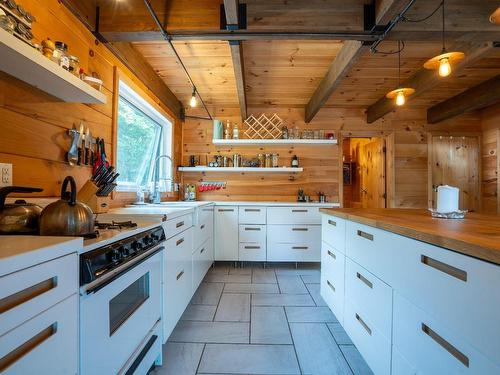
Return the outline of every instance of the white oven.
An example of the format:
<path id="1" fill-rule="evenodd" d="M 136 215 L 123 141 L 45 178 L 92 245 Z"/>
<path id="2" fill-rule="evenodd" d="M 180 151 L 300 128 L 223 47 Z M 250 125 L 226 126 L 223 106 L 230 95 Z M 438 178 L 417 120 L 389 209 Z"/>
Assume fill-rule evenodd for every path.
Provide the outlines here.
<path id="1" fill-rule="evenodd" d="M 158 328 L 161 315 L 161 273 L 163 250 L 163 245 L 157 245 L 132 261 L 126 263 L 110 272 L 105 276 L 83 286 L 80 292 L 80 367 L 81 375 L 131 373 L 146 373 L 153 363 L 140 363 L 153 360 L 161 364 L 161 339 Z"/>

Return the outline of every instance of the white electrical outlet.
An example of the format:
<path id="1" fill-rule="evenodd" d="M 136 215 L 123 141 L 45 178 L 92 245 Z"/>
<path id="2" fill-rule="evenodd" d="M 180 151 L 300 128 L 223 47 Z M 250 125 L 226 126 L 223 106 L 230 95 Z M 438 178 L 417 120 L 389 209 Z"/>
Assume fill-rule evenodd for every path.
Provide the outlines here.
<path id="1" fill-rule="evenodd" d="M 2 163 L 0 163 L 0 187 L 8 186 L 12 186 L 12 164 Z"/>

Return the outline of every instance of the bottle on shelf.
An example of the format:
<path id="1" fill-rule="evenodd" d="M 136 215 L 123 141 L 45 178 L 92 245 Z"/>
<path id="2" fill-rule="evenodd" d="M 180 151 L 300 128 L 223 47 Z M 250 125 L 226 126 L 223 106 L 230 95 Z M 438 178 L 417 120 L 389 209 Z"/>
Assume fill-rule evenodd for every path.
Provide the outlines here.
<path id="1" fill-rule="evenodd" d="M 238 138 L 239 140 L 239 131 L 237 123 L 235 123 L 233 129 L 233 139 L 237 140 Z"/>
<path id="2" fill-rule="evenodd" d="M 227 140 L 231 139 L 231 126 L 229 120 L 227 120 L 224 134 L 224 138 Z"/>
<path id="3" fill-rule="evenodd" d="M 299 166 L 299 160 L 297 156 L 298 155 L 294 155 L 291 161 L 291 167 L 296 168 L 300 167 Z"/>

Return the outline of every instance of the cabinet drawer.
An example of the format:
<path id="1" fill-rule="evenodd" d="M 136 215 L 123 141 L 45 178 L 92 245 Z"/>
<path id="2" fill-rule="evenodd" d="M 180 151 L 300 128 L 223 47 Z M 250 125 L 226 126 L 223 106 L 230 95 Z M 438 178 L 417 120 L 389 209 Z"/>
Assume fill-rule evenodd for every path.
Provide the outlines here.
<path id="1" fill-rule="evenodd" d="M 267 224 L 321 224 L 321 215 L 318 207 L 309 207 L 306 206 L 302 207 L 267 207 Z"/>
<path id="2" fill-rule="evenodd" d="M 260 207 L 254 206 L 239 206 L 239 224 L 266 224 L 266 207 L 258 206 Z"/>
<path id="3" fill-rule="evenodd" d="M 399 252 L 405 255 L 392 256 L 393 271 L 393 288 L 411 302 L 437 319 L 444 322 L 453 331 L 459 333 L 476 348 L 490 358 L 498 358 L 500 351 L 500 294 L 498 290 L 500 283 L 500 267 L 486 262 L 418 241 L 404 238 L 405 244 Z"/>
<path id="4" fill-rule="evenodd" d="M 322 240 L 332 246 L 339 251 L 345 253 L 346 220 L 334 216 L 328 215 L 322 215 Z"/>
<path id="5" fill-rule="evenodd" d="M 24 323 L 20 326 L 0 337 L 0 373 L 5 374 L 78 374 L 78 295 L 75 294 Z"/>
<path id="6" fill-rule="evenodd" d="M 392 348 L 392 375 L 416 375 L 417 371 L 401 354 L 399 350 L 394 346 Z"/>
<path id="7" fill-rule="evenodd" d="M 265 240 L 260 242 L 240 242 L 239 247 L 239 261 L 266 261 L 266 244 Z"/>
<path id="8" fill-rule="evenodd" d="M 214 233 L 215 246 L 215 260 L 220 261 L 238 261 L 238 234 L 239 230 L 238 217 L 238 206 L 216 206 L 214 213 L 215 228 Z"/>
<path id="9" fill-rule="evenodd" d="M 313 246 L 320 246 L 321 231 L 321 227 L 317 225 L 302 225 L 297 224 L 293 225 L 267 225 L 268 234 L 267 237 L 270 242 L 281 243 L 307 243 Z"/>
<path id="10" fill-rule="evenodd" d="M 0 336 L 6 332 L 50 307 L 67 297 L 78 292 L 78 255 L 75 253 L 16 272 L 0 278 Z"/>
<path id="11" fill-rule="evenodd" d="M 166 261 L 171 261 L 190 260 L 192 252 L 193 244 L 193 228 L 188 229 L 188 230 L 178 234 L 165 242 L 166 256 Z"/>
<path id="12" fill-rule="evenodd" d="M 246 242 L 261 242 L 265 244 L 266 240 L 266 225 L 239 225 L 239 243 Z"/>
<path id="13" fill-rule="evenodd" d="M 213 220 L 214 206 L 205 206 L 198 209 L 199 210 L 198 214 L 199 220 L 200 222 L 207 221 L 211 221 Z"/>
<path id="14" fill-rule="evenodd" d="M 445 321 L 438 321 L 414 305 L 405 298 L 395 292 L 394 297 L 394 330 L 393 343 L 405 358 L 422 373 L 437 374 L 496 374 L 500 373 L 498 362 L 494 364 L 465 341 L 458 331 L 449 329 Z M 477 322 L 465 321 L 462 323 L 473 325 Z M 498 361 L 498 350 L 496 358 Z"/>
<path id="15" fill-rule="evenodd" d="M 312 262 L 319 262 L 321 257 L 319 239 L 317 244 L 303 243 L 283 243 L 269 242 L 268 238 L 267 247 L 267 260 L 269 261 Z"/>
<path id="16" fill-rule="evenodd" d="M 205 276 L 206 273 L 213 261 L 213 252 L 212 243 L 211 239 L 207 239 L 193 254 L 193 276 L 192 274 L 193 282 L 192 293 L 194 293 Z"/>
<path id="17" fill-rule="evenodd" d="M 350 259 L 346 257 L 345 276 L 345 297 L 358 308 L 363 316 L 368 316 L 370 321 L 380 332 L 386 339 L 390 341 L 392 328 L 392 288 L 362 267 Z"/>
<path id="18" fill-rule="evenodd" d="M 193 251 L 198 248 L 208 239 L 213 237 L 213 219 L 208 219 L 202 220 L 193 228 L 194 232 L 193 236 L 194 238 L 194 242 Z"/>
<path id="19" fill-rule="evenodd" d="M 193 223 L 193 219 L 191 214 L 187 214 L 189 215 L 184 215 L 177 218 L 166 221 L 164 225 L 166 237 L 167 239 L 172 237 L 185 230 L 191 227 Z"/>
<path id="20" fill-rule="evenodd" d="M 346 298 L 345 304 L 344 319 L 344 327 L 349 336 L 369 366 L 375 374 L 390 374 L 391 370 L 391 342 L 374 327 L 369 319 L 361 314 L 357 308 Z"/>
<path id="21" fill-rule="evenodd" d="M 344 284 L 345 262 L 345 256 L 325 243 L 322 244 L 321 263 L 321 295 L 340 323 L 343 323 L 344 307 Z"/>

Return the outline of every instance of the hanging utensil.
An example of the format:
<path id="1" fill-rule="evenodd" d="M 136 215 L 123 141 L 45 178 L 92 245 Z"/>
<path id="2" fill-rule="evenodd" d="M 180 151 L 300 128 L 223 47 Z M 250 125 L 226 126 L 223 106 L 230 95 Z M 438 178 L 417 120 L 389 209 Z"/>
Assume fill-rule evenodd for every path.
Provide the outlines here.
<path id="1" fill-rule="evenodd" d="M 91 129 L 87 128 L 84 141 L 84 163 L 85 165 L 89 165 L 90 161 L 90 155 L 91 139 L 91 135 L 90 130 Z"/>
<path id="2" fill-rule="evenodd" d="M 94 168 L 93 170 L 95 174 L 95 171 L 102 165 L 103 165 L 101 157 L 101 150 L 100 145 L 101 143 L 99 138 L 96 139 L 96 144 L 95 159 Z"/>
<path id="3" fill-rule="evenodd" d="M 84 129 L 84 125 L 82 121 L 80 124 L 78 142 L 77 147 L 77 165 L 81 165 L 83 160 L 83 149 Z"/>
<path id="4" fill-rule="evenodd" d="M 69 132 L 68 133 L 72 138 L 72 142 L 67 154 L 67 159 L 68 163 L 72 166 L 76 165 L 78 162 L 78 148 L 79 134 L 76 129 L 71 129 L 67 131 Z"/>
<path id="5" fill-rule="evenodd" d="M 102 162 L 106 167 L 107 169 L 109 166 L 109 162 L 107 160 L 105 149 L 105 144 L 104 139 L 101 139 L 101 158 Z"/>

